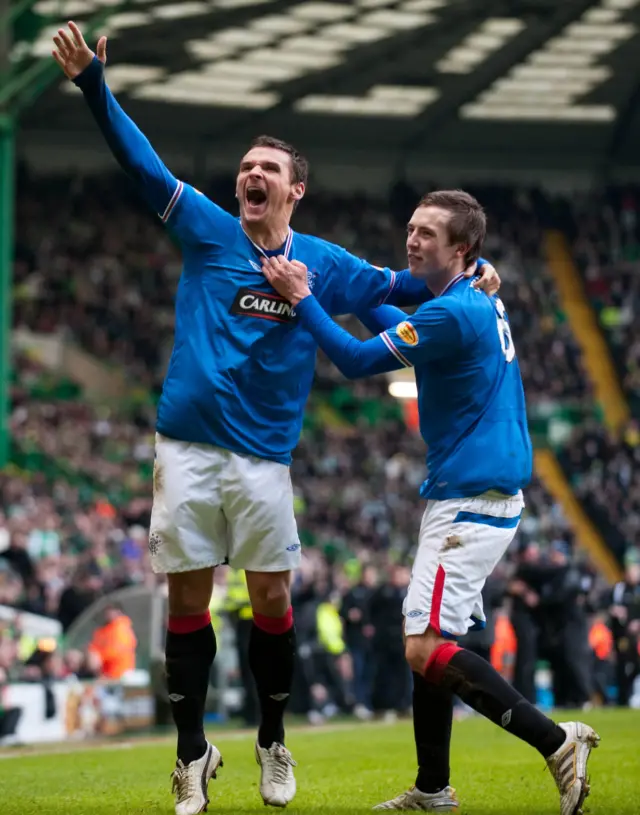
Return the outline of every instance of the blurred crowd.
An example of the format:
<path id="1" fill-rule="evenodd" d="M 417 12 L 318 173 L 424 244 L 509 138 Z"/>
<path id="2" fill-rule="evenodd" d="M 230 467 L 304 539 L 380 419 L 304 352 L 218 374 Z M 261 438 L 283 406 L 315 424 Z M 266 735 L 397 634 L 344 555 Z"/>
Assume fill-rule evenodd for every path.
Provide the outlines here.
<path id="1" fill-rule="evenodd" d="M 106 363 L 121 367 L 147 397 L 126 405 L 90 404 L 73 384 L 55 380 L 32 355 L 16 355 L 12 399 L 13 467 L 0 476 L 0 604 L 59 620 L 64 631 L 100 596 L 127 585 L 156 585 L 149 567 L 146 538 L 150 513 L 154 407 L 172 342 L 172 301 L 181 265 L 176 247 L 119 177 L 27 179 L 23 168 L 19 195 L 14 325 L 45 333 L 60 331 Z M 417 492 L 424 475 L 424 449 L 401 406 L 389 396 L 384 377 L 346 384 L 328 360 L 319 354 L 314 391 L 293 468 L 297 515 L 306 554 L 294 591 L 301 660 L 296 706 L 318 721 L 338 711 L 401 713 L 410 705 L 410 677 L 402 667 L 401 609 L 422 510 Z M 559 456 L 579 498 L 627 569 L 627 582 L 616 600 L 578 556 L 579 547 L 558 503 L 536 478 L 527 491 L 527 509 L 512 552 L 486 590 L 490 626 L 469 644 L 494 661 L 529 697 L 541 691 L 531 671 L 543 660 L 552 666 L 555 700 L 570 705 L 631 698 L 640 611 L 634 557 L 640 541 L 640 485 L 636 463 L 640 431 L 632 422 L 618 439 L 593 421 L 580 421 Z M 538 194 L 492 188 L 474 191 L 487 207 L 490 227 L 484 254 L 499 268 L 531 411 L 570 406 L 575 416 L 589 416 L 594 394 L 541 253 L 544 205 Z M 557 203 L 554 211 L 570 237 L 587 286 L 614 348 L 624 383 L 632 399 L 638 390 L 638 341 L 631 332 L 638 292 L 633 253 L 638 227 L 628 197 L 605 216 L 577 217 L 586 201 L 574 213 Z M 400 183 L 385 201 L 313 193 L 295 215 L 294 228 L 337 242 L 377 264 L 404 266 L 404 226 L 416 199 L 416 193 Z M 104 662 L 94 650 L 62 657 L 24 643 L 19 618 L 0 627 L 0 682 L 37 675 L 104 675 Z M 233 186 L 219 178 L 208 191 L 233 211 Z M 619 640 L 632 642 L 621 674 Z M 363 337 L 366 332 L 350 317 L 346 327 Z M 576 673 L 574 659 L 589 667 Z M 622 693 L 622 676 L 631 677 Z"/>

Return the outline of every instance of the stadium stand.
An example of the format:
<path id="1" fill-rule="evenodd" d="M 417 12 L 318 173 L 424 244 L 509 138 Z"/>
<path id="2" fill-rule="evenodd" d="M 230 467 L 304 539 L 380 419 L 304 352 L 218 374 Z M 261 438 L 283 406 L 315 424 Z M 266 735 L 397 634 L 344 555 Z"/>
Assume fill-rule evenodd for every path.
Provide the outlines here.
<path id="1" fill-rule="evenodd" d="M 19 201 L 15 322 L 18 327 L 44 333 L 62 330 L 99 361 L 125 369 L 127 378 L 137 384 L 136 396 L 128 401 L 92 403 L 73 380 L 52 375 L 31 355 L 16 356 L 11 418 L 17 472 L 2 478 L 6 564 L 1 600 L 25 610 L 58 617 L 66 629 L 92 598 L 126 584 L 152 582 L 145 542 L 150 506 L 154 403 L 171 340 L 173 287 L 179 271 L 179 258 L 170 241 L 117 177 L 32 179 Z M 345 567 L 350 562 L 370 563 L 383 575 L 394 561 L 405 562 L 412 555 L 422 510 L 416 492 L 425 472 L 422 442 L 406 426 L 400 404 L 389 396 L 385 378 L 347 384 L 327 360 L 319 356 L 314 392 L 293 470 L 301 535 L 310 552 L 326 564 L 320 582 L 348 589 Z M 542 231 L 535 195 L 495 188 L 476 191 L 489 210 L 491 228 L 486 250 L 504 277 L 502 296 L 509 305 L 532 414 L 555 412 L 574 421 L 591 414 L 593 392 L 541 255 Z M 403 258 L 403 223 L 409 191 L 396 195 L 393 211 L 384 201 L 324 194 L 312 195 L 297 214 L 296 229 L 316 231 L 378 262 L 399 266 Z M 536 478 L 528 491 L 528 506 L 515 549 L 573 543 L 574 535 L 558 503 Z M 589 460 L 607 461 L 607 448 L 584 444 L 586 429 L 580 429 L 562 459 L 570 472 L 588 472 L 577 451 L 588 450 Z M 607 501 L 608 516 L 593 516 L 611 542 L 622 536 L 621 502 Z M 229 206 L 229 180 L 218 179 L 211 187 Z M 576 483 L 577 494 L 584 497 L 584 484 L 594 484 L 593 474 Z M 366 333 L 351 317 L 344 322 L 356 334 Z M 589 426 L 592 436 L 603 432 L 598 424 Z"/>

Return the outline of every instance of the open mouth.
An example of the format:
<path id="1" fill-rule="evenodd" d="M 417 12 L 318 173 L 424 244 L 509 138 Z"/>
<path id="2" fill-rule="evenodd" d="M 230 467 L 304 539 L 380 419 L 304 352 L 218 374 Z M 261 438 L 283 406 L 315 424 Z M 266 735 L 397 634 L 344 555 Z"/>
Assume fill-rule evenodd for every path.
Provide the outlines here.
<path id="1" fill-rule="evenodd" d="M 246 200 L 247 208 L 251 211 L 257 211 L 263 208 L 267 201 L 267 194 L 262 188 L 249 186 L 246 191 Z"/>

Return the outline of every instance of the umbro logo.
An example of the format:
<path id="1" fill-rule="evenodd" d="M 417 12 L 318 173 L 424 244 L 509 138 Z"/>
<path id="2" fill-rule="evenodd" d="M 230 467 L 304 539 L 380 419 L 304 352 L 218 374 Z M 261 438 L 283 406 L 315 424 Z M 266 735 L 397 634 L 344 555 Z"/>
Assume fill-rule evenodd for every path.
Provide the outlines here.
<path id="1" fill-rule="evenodd" d="M 301 548 L 301 547 L 300 543 L 296 543 L 286 547 L 286 551 L 293 552 L 294 552 Z"/>
<path id="2" fill-rule="evenodd" d="M 262 268 L 260 264 L 250 259 L 249 258 L 249 263 L 251 267 L 255 270 L 259 272 L 262 272 Z"/>
<path id="3" fill-rule="evenodd" d="M 275 701 L 279 702 L 283 701 L 288 698 L 290 694 L 288 693 L 281 693 L 277 694 L 271 695 L 270 696 L 269 698 Z"/>
<path id="4" fill-rule="evenodd" d="M 182 695 L 173 693 L 168 695 L 168 697 L 171 702 L 176 703 L 182 701 L 185 697 Z"/>

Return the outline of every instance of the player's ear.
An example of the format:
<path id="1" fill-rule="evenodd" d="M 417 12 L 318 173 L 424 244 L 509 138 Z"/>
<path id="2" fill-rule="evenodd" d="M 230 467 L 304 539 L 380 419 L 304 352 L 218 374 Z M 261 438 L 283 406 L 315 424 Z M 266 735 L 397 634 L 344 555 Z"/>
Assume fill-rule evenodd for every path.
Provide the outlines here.
<path id="1" fill-rule="evenodd" d="M 294 184 L 292 188 L 292 197 L 295 202 L 300 201 L 303 197 L 305 193 L 306 188 L 304 182 L 299 182 Z"/>

